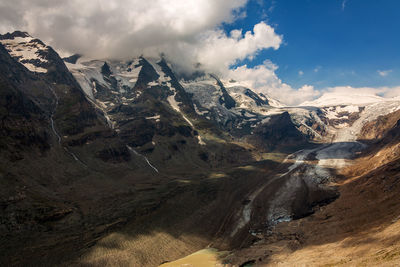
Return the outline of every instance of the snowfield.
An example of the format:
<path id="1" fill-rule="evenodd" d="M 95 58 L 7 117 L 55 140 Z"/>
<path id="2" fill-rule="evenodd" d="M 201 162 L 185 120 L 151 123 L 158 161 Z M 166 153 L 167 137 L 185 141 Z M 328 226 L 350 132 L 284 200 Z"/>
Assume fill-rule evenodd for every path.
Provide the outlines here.
<path id="1" fill-rule="evenodd" d="M 10 39 L 0 40 L 0 42 L 6 48 L 10 55 L 32 72 L 43 73 L 47 73 L 47 69 L 44 68 L 36 65 L 39 63 L 48 63 L 48 60 L 39 53 L 43 52 L 48 50 L 48 47 L 37 41 L 31 36 L 27 36 L 25 37 L 17 37 Z"/>
<path id="2" fill-rule="evenodd" d="M 328 92 L 323 94 L 320 98 L 312 101 L 307 101 L 300 104 L 299 106 L 303 106 L 326 107 L 336 106 L 349 105 L 356 105 L 361 106 L 373 103 L 385 101 L 385 98 L 376 95 L 370 94 L 357 94 L 351 93 L 353 94 L 340 93 Z"/>

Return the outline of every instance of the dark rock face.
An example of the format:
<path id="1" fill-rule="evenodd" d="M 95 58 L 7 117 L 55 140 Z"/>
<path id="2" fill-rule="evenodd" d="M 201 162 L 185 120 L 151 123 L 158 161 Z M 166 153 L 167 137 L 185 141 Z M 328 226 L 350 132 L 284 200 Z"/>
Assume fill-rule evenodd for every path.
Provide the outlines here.
<path id="1" fill-rule="evenodd" d="M 252 91 L 248 89 L 245 92 L 245 94 L 251 98 L 255 101 L 257 106 L 269 105 L 269 103 L 267 99 L 265 100 L 262 99 L 256 94 Z"/>
<path id="2" fill-rule="evenodd" d="M 22 65 L 18 58 L 12 57 L 2 44 L 0 44 L 0 176 L 2 187 L 0 191 L 0 204 L 5 207 L 0 213 L 0 223 L 6 227 L 0 229 L 1 235 L 12 232 L 14 237 L 5 237 L 15 241 L 32 232 L 43 233 L 48 228 L 50 223 L 57 223 L 71 216 L 77 216 L 75 207 L 69 204 L 64 204 L 68 196 L 58 197 L 65 188 L 65 184 L 74 184 L 79 174 L 66 174 L 72 170 L 81 170 L 87 167 L 84 162 L 95 161 L 97 156 L 103 161 L 119 164 L 130 160 L 130 156 L 124 144 L 119 143 L 119 138 L 112 134 L 107 126 L 102 123 L 94 107 L 87 100 L 80 87 L 56 52 L 48 47 L 43 51 L 43 55 L 48 61 L 40 67 L 46 67 L 47 72 L 38 73 L 30 71 Z M 2 38 L 27 37 L 26 33 L 18 33 L 2 36 Z M 59 226 L 64 229 L 72 226 L 67 223 Z M 11 244 L 5 244 L 2 249 L 14 245 L 10 240 Z M 39 41 L 33 39 L 32 43 L 44 45 Z M 88 177 L 87 168 L 82 176 Z M 91 160 L 83 160 L 84 156 Z"/>
<path id="3" fill-rule="evenodd" d="M 223 105 L 228 109 L 230 109 L 236 106 L 236 102 L 235 101 L 229 94 L 226 90 L 223 84 L 215 75 L 211 75 L 216 81 L 222 92 L 222 96 L 219 99 L 220 104 Z"/>
<path id="4" fill-rule="evenodd" d="M 254 137 L 250 137 L 251 141 L 264 147 L 268 150 L 283 149 L 288 149 L 306 145 L 308 142 L 304 136 L 296 127 L 293 123 L 290 116 L 288 112 L 283 113 L 278 115 L 271 116 L 268 122 L 262 124 L 255 128 L 254 133 Z"/>
<path id="5" fill-rule="evenodd" d="M 148 83 L 149 83 L 159 78 L 159 76 L 152 66 L 151 65 L 146 59 L 142 58 L 141 57 L 139 63 L 142 67 L 141 71 L 140 71 L 138 79 L 134 88 L 134 90 L 143 90 L 147 88 Z"/>
<path id="6" fill-rule="evenodd" d="M 12 33 L 7 33 L 3 35 L 0 35 L 0 40 L 11 39 L 15 39 L 13 38 L 19 37 L 23 38 L 31 36 L 26 32 L 19 31 L 15 31 Z"/>
<path id="7" fill-rule="evenodd" d="M 294 220 L 302 218 L 308 216 L 313 213 L 316 207 L 324 206 L 332 202 L 337 199 L 340 195 L 336 188 L 332 187 L 325 186 L 321 186 L 316 183 L 310 183 L 309 181 L 313 179 L 309 176 L 308 183 L 303 179 L 299 177 L 300 181 L 298 188 L 296 188 L 291 205 L 292 216 Z"/>
<path id="8" fill-rule="evenodd" d="M 73 56 L 63 58 L 64 61 L 68 63 L 75 64 L 77 63 L 75 62 L 79 61 L 77 60 L 83 56 L 79 54 L 76 54 L 72 55 Z"/>
<path id="9" fill-rule="evenodd" d="M 160 65 L 163 72 L 168 75 L 171 79 L 171 83 L 172 87 L 176 89 L 176 93 L 175 98 L 177 101 L 181 103 L 180 106 L 182 109 L 182 111 L 193 116 L 197 115 L 196 114 L 194 110 L 192 96 L 186 92 L 186 91 L 182 86 L 177 79 L 175 75 L 169 67 L 167 63 L 163 58 L 158 64 L 159 65 Z"/>
<path id="10" fill-rule="evenodd" d="M 108 64 L 106 63 L 108 62 L 105 62 L 101 69 L 101 72 L 104 76 L 109 77 L 112 73 Z"/>
<path id="11" fill-rule="evenodd" d="M 23 94 L 18 88 L 20 83 L 29 75 L 21 65 L 15 63 L 0 43 L 0 118 L 1 122 L 0 135 L 0 145 L 4 152 L 8 151 L 10 157 L 19 158 L 20 150 L 32 148 L 36 147 L 43 152 L 49 148 L 48 140 L 49 136 L 46 130 L 47 121 L 39 106 L 34 103 L 31 99 Z"/>

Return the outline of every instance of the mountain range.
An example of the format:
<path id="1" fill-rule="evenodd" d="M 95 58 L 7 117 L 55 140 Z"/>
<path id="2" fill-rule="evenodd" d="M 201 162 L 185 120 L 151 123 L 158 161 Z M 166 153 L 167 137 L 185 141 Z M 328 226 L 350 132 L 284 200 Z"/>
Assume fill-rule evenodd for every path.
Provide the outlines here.
<path id="1" fill-rule="evenodd" d="M 389 99 L 367 94 L 351 95 L 328 93 L 315 100 L 291 107 L 234 80 L 225 81 L 213 73 L 198 72 L 189 77 L 180 73 L 164 58 L 133 57 L 127 60 L 93 59 L 78 54 L 63 59 L 49 46 L 25 32 L 18 31 L 0 36 L 0 158 L 0 204 L 1 262 L 6 266 L 65 266 L 154 266 L 173 261 L 207 247 L 226 252 L 219 261 L 241 267 L 244 263 L 277 265 L 281 262 L 308 264 L 319 256 L 312 253 L 307 257 L 309 247 L 319 245 L 327 256 L 320 264 L 344 264 L 356 260 L 389 265 L 400 260 L 400 244 L 398 235 L 385 243 L 390 236 L 400 227 L 398 211 L 400 139 L 400 98 Z M 341 250 L 338 244 L 347 238 L 353 242 L 383 226 L 384 237 L 373 237 L 386 245 L 365 248 L 364 255 L 359 250 L 342 256 L 340 260 L 328 253 Z"/>

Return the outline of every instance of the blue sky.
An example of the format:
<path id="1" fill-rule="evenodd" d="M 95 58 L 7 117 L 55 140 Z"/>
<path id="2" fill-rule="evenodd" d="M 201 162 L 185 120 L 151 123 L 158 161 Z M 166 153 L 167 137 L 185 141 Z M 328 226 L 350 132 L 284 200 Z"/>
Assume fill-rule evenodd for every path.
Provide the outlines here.
<path id="1" fill-rule="evenodd" d="M 283 43 L 278 50 L 269 49 L 261 51 L 254 60 L 239 63 L 245 63 L 250 67 L 261 64 L 265 59 L 269 59 L 280 68 L 276 72 L 280 79 L 294 88 L 298 88 L 305 84 L 313 85 L 317 89 L 346 85 L 354 87 L 370 86 L 368 87 L 396 86 L 400 85 L 400 18 L 399 14 L 400 6 L 400 1 L 394 0 L 346 0 L 273 0 L 250 0 L 245 9 L 247 16 L 236 21 L 232 24 L 225 24 L 224 29 L 228 32 L 233 29 L 252 30 L 253 26 L 262 20 L 274 27 L 276 32 L 283 36 Z"/>
<path id="2" fill-rule="evenodd" d="M 367 90 L 387 97 L 400 96 L 400 37 L 399 33 L 400 25 L 400 0 L 187 0 L 176 0 L 172 1 L 158 0 L 145 1 L 139 0 L 109 0 L 83 1 L 77 6 L 74 1 L 53 1 L 0 0 L 0 32 L 23 30 L 51 45 L 64 55 L 79 53 L 91 58 L 114 59 L 126 59 L 141 55 L 148 57 L 158 57 L 161 53 L 176 66 L 176 71 L 191 72 L 200 64 L 204 71 L 218 74 L 224 80 L 234 80 L 258 92 L 264 93 L 289 105 L 294 105 L 317 98 L 323 93 L 346 87 L 342 90 Z M 273 64 L 262 64 L 269 59 Z"/>

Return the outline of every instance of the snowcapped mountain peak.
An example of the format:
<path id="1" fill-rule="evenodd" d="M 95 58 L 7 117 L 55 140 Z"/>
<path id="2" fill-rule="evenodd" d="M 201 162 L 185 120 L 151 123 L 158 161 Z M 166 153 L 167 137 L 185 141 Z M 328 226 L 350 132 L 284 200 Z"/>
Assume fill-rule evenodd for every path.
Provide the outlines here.
<path id="1" fill-rule="evenodd" d="M 352 93 L 338 92 L 327 92 L 317 99 L 312 101 L 306 101 L 298 106 L 304 106 L 327 107 L 332 106 L 351 105 L 364 106 L 373 103 L 385 101 L 385 98 L 376 95 L 371 93 L 370 94 L 366 93 L 358 93 L 350 92 Z"/>
<path id="2" fill-rule="evenodd" d="M 34 38 L 25 32 L 17 31 L 13 33 L 8 33 L 4 35 L 0 35 L 0 42 L 6 49 L 13 58 L 26 67 L 29 71 L 39 73 L 47 73 L 47 69 L 46 66 L 48 63 L 47 55 L 49 46 L 47 46 L 39 40 Z"/>
<path id="3" fill-rule="evenodd" d="M 222 80 L 222 81 L 226 88 L 236 88 L 233 90 L 237 91 L 239 89 L 237 88 L 242 88 L 245 90 L 249 90 L 259 98 L 266 102 L 267 105 L 274 107 L 282 107 L 286 106 L 284 105 L 279 101 L 275 99 L 264 93 L 257 92 L 251 89 L 251 85 L 232 79 L 228 79 L 230 80 Z"/>

